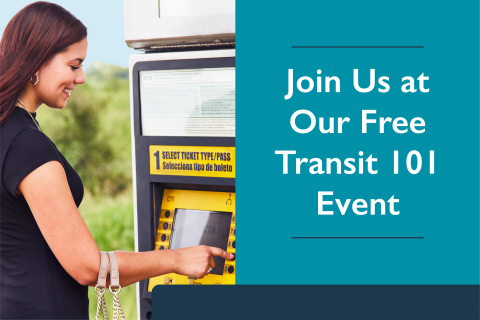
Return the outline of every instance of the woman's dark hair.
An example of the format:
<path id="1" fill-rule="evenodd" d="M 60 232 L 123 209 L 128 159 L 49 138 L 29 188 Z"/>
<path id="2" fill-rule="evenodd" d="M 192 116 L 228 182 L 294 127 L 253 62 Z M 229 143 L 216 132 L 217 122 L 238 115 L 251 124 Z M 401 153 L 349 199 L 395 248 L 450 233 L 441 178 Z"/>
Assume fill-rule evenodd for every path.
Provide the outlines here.
<path id="1" fill-rule="evenodd" d="M 26 6 L 11 19 L 5 29 L 0 44 L 0 124 L 2 124 L 10 117 L 13 112 L 21 92 L 27 81 L 39 70 L 41 66 L 48 62 L 57 54 L 66 50 L 69 46 L 83 40 L 87 35 L 87 30 L 83 23 L 68 11 L 59 5 L 47 2 L 39 1 Z"/>

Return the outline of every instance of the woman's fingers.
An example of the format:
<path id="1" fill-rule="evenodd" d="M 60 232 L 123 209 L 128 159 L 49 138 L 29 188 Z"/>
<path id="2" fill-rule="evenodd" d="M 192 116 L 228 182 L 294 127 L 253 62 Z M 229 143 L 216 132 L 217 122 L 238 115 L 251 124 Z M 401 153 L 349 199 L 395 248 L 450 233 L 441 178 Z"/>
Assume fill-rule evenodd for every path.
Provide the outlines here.
<path id="1" fill-rule="evenodd" d="M 208 255 L 208 258 L 206 262 L 206 268 L 203 272 L 201 276 L 202 277 L 197 277 L 197 279 L 203 279 L 203 277 L 208 275 L 212 268 L 213 269 L 215 267 L 215 263 L 212 255 Z"/>
<path id="2" fill-rule="evenodd" d="M 209 260 L 209 264 L 211 269 L 215 268 L 215 263 L 212 255 L 211 257 L 210 255 Z"/>
<path id="3" fill-rule="evenodd" d="M 226 259 L 232 259 L 234 256 L 234 254 L 229 253 L 219 248 L 213 247 L 209 247 L 210 249 L 211 254 L 214 256 L 218 256 L 222 257 Z"/>
<path id="4" fill-rule="evenodd" d="M 213 256 L 219 256 L 228 259 L 233 259 L 234 255 L 227 252 L 219 248 L 204 246 L 195 246 L 186 248 L 171 250 L 175 253 L 175 257 L 174 269 L 176 273 L 201 279 L 206 275 L 208 275 L 209 271 L 215 267 L 215 262 Z"/>

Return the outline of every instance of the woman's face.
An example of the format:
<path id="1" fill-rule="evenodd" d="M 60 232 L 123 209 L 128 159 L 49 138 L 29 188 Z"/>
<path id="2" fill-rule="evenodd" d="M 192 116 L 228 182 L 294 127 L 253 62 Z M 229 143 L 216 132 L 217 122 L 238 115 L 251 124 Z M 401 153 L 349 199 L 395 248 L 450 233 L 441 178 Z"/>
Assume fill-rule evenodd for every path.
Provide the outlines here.
<path id="1" fill-rule="evenodd" d="M 85 80 L 82 68 L 82 62 L 86 59 L 88 43 L 86 37 L 79 42 L 71 45 L 66 50 L 54 56 L 50 62 L 40 68 L 38 73 L 39 77 L 39 82 L 34 88 L 39 101 L 52 108 L 62 109 L 66 106 L 68 97 L 72 94 L 74 89 L 77 84 L 83 84 Z M 35 81 L 35 77 L 31 78 Z"/>

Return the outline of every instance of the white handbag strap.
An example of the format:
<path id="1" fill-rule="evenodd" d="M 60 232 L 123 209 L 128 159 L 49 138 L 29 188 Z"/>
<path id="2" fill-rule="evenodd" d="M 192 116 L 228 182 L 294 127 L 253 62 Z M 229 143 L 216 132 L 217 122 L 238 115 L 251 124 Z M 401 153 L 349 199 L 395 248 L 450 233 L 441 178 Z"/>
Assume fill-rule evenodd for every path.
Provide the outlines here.
<path id="1" fill-rule="evenodd" d="M 116 253 L 112 251 L 108 253 L 110 261 L 110 285 L 109 289 L 113 296 L 113 320 L 117 320 L 120 315 L 121 320 L 125 320 L 125 316 L 119 300 L 118 295 L 121 289 L 119 278 L 118 260 L 117 259 Z"/>
<path id="2" fill-rule="evenodd" d="M 100 309 L 102 309 L 103 315 L 104 320 L 108 320 L 108 312 L 106 306 L 104 295 L 106 288 L 106 282 L 108 271 L 108 254 L 105 252 L 100 252 L 100 266 L 97 284 L 95 288 L 95 292 L 97 293 L 97 303 L 96 316 L 96 320 L 99 320 Z"/>
<path id="3" fill-rule="evenodd" d="M 104 288 L 106 287 L 106 283 L 108 271 L 108 254 L 105 252 L 100 252 L 101 256 L 100 263 L 99 276 L 98 274 L 97 286 L 100 288 Z"/>
<path id="4" fill-rule="evenodd" d="M 119 277 L 118 262 L 116 254 L 113 250 L 112 252 L 108 252 L 108 254 L 110 261 L 110 288 L 113 289 L 119 289 L 121 288 L 119 282 Z"/>

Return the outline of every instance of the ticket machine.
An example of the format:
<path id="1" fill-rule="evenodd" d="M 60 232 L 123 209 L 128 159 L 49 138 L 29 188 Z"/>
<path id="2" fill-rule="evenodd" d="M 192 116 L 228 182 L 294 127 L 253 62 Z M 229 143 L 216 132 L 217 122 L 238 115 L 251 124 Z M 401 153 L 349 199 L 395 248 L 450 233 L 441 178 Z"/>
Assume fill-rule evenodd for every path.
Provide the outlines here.
<path id="1" fill-rule="evenodd" d="M 144 52 L 129 57 L 134 202 L 135 212 L 135 245 L 137 251 L 168 250 L 199 245 L 213 246 L 235 253 L 235 24 L 234 0 L 124 0 L 125 36 L 127 45 Z M 137 318 L 142 319 L 151 318 L 152 289 L 158 285 L 220 285 L 235 284 L 235 261 L 216 257 L 214 269 L 202 280 L 175 274 L 166 274 L 140 282 L 137 286 Z"/>

